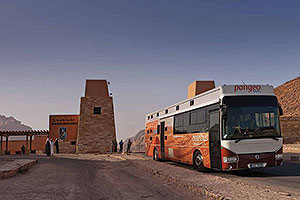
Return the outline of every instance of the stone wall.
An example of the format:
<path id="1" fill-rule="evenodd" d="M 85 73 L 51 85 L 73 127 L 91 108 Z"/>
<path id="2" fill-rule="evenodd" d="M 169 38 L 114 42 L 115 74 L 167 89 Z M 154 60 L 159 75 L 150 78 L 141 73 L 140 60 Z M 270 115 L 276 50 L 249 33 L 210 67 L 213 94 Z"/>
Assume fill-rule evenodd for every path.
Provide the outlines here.
<path id="1" fill-rule="evenodd" d="M 284 143 L 287 144 L 294 144 L 298 142 L 300 142 L 300 117 L 296 116 L 281 116 L 281 126 L 282 134 L 284 139 Z"/>
<path id="2" fill-rule="evenodd" d="M 65 141 L 59 140 L 59 150 L 60 152 L 58 153 L 69 154 L 74 154 L 76 150 L 76 146 L 75 144 L 77 143 L 73 144 L 74 141 Z"/>
<path id="3" fill-rule="evenodd" d="M 106 96 L 100 97 L 82 97 L 80 107 L 80 119 L 78 137 L 77 135 L 76 153 L 103 153 L 110 152 L 112 140 L 116 140 L 114 116 L 113 101 L 112 97 Z M 101 107 L 101 114 L 94 114 L 93 110 L 95 106 L 96 107 Z"/>

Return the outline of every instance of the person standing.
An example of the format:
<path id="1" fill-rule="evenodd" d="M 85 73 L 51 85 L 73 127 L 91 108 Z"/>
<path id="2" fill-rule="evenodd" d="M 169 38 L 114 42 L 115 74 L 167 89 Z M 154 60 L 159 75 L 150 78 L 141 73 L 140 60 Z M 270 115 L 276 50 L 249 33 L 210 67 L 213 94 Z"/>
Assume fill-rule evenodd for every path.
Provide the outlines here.
<path id="1" fill-rule="evenodd" d="M 25 154 L 25 147 L 26 146 L 22 145 L 21 150 L 22 154 Z"/>
<path id="2" fill-rule="evenodd" d="M 123 151 L 123 144 L 124 144 L 122 140 L 122 138 L 120 142 L 119 141 L 120 149 L 121 154 Z"/>
<path id="3" fill-rule="evenodd" d="M 114 152 L 114 141 L 112 139 L 111 148 L 111 152 Z"/>
<path id="4" fill-rule="evenodd" d="M 112 141 L 114 142 L 114 152 L 117 152 L 117 141 L 116 140 Z"/>
<path id="5" fill-rule="evenodd" d="M 46 141 L 45 147 L 46 155 L 49 156 L 50 156 L 50 152 L 51 154 L 50 149 L 50 141 L 49 136 Z"/>
<path id="6" fill-rule="evenodd" d="M 54 144 L 56 148 L 56 153 L 59 154 L 59 148 L 58 139 L 57 137 L 54 143 Z"/>
<path id="7" fill-rule="evenodd" d="M 117 144 L 116 140 L 112 140 L 112 145 L 111 149 L 112 147 L 111 151 L 113 152 L 117 152 Z"/>
<path id="8" fill-rule="evenodd" d="M 130 154 L 130 148 L 132 144 L 131 140 L 129 138 L 127 145 L 127 154 Z"/>
<path id="9" fill-rule="evenodd" d="M 52 139 L 50 141 L 50 153 L 52 157 L 54 153 L 54 143 Z"/>

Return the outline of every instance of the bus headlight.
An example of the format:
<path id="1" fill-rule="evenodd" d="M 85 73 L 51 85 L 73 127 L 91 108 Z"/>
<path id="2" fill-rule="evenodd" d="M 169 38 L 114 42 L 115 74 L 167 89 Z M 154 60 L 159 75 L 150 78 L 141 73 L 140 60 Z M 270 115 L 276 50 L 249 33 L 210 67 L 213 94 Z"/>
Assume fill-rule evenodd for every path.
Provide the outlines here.
<path id="1" fill-rule="evenodd" d="M 230 157 L 223 157 L 223 162 L 226 163 L 237 163 L 238 161 L 238 157 L 237 156 L 234 156 Z"/>
<path id="2" fill-rule="evenodd" d="M 277 160 L 281 160 L 283 158 L 283 154 L 275 154 L 275 159 Z"/>

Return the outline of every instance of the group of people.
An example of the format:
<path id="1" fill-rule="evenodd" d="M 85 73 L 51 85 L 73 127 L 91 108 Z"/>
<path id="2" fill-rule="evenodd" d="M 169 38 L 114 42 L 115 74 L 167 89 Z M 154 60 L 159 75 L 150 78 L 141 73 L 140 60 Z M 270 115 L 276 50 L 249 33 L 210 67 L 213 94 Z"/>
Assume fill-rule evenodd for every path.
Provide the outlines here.
<path id="1" fill-rule="evenodd" d="M 112 149 L 111 151 L 113 152 L 117 152 L 117 144 L 116 140 L 113 140 L 112 142 L 112 146 L 111 150 Z M 130 154 L 128 153 L 130 153 L 130 149 L 132 144 L 131 140 L 129 139 L 127 143 L 127 149 L 126 153 Z M 124 143 L 122 139 L 121 139 L 119 143 L 119 152 L 123 153 L 121 152 L 123 152 L 123 147 Z"/>
<path id="2" fill-rule="evenodd" d="M 46 141 L 45 148 L 45 152 L 47 156 L 53 156 L 54 152 L 54 147 L 55 145 L 56 153 L 59 154 L 59 148 L 58 139 L 55 139 L 55 141 L 52 139 L 51 139 L 48 137 Z M 111 148 L 111 152 L 117 152 L 117 144 L 116 140 L 113 140 L 112 143 Z M 126 153 L 130 154 L 128 153 L 132 152 L 130 150 L 132 143 L 130 139 L 129 139 L 127 143 L 127 149 Z M 119 143 L 119 152 L 123 153 L 123 147 L 124 143 L 122 139 L 121 139 Z"/>
<path id="3" fill-rule="evenodd" d="M 54 145 L 55 147 L 57 155 L 59 152 L 59 148 L 58 139 L 55 139 L 55 141 L 52 139 L 51 139 L 48 137 L 46 141 L 45 147 L 45 151 L 47 156 L 53 156 L 54 152 Z"/>

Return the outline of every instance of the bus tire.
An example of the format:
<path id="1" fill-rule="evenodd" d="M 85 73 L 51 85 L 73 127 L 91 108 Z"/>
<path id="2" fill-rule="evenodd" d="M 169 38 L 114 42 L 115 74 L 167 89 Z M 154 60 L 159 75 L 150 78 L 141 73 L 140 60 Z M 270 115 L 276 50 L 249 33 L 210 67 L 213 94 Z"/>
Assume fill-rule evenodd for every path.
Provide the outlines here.
<path id="1" fill-rule="evenodd" d="M 193 166 L 196 170 L 201 172 L 205 171 L 205 168 L 203 162 L 203 157 L 200 151 L 198 150 L 196 150 L 193 155 Z"/>
<path id="2" fill-rule="evenodd" d="M 158 152 L 157 148 L 154 148 L 153 153 L 153 160 L 158 161 L 159 161 Z"/>

